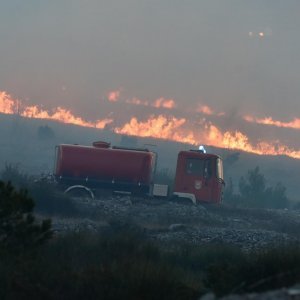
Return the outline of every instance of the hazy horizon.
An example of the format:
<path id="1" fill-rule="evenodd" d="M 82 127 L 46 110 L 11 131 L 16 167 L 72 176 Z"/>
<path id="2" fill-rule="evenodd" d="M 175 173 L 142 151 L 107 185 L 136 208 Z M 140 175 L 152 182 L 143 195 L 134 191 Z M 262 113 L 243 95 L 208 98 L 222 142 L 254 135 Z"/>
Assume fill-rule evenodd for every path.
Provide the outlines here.
<path id="1" fill-rule="evenodd" d="M 285 154 L 300 158 L 300 142 L 298 135 L 300 128 L 299 73 L 300 55 L 300 41 L 296 38 L 300 22 L 298 15 L 300 4 L 297 0 L 280 1 L 276 0 L 250 1 L 227 0 L 181 1 L 117 0 L 107 1 L 85 0 L 70 0 L 45 2 L 13 0 L 2 4 L 0 34 L 2 45 L 0 52 L 1 69 L 0 76 L 0 91 L 2 95 L 1 112 L 7 113 L 5 99 L 20 100 L 24 109 L 37 105 L 39 110 L 49 111 L 50 116 L 60 106 L 75 116 L 94 124 L 98 121 L 104 121 L 100 125 L 119 133 L 158 137 L 210 144 L 217 146 L 241 149 L 251 152 Z M 27 116 L 37 116 L 31 111 L 27 110 Z"/>

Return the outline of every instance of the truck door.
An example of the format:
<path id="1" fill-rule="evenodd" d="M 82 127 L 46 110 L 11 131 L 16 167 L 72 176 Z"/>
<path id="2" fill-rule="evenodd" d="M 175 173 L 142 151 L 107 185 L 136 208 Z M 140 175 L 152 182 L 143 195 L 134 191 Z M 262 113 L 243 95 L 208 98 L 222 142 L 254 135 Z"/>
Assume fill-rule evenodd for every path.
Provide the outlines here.
<path id="1" fill-rule="evenodd" d="M 216 203 L 222 203 L 224 185 L 225 185 L 223 173 L 223 166 L 221 158 L 217 158 L 215 161 L 216 166 L 215 167 L 215 176 L 212 197 L 212 201 Z"/>
<path id="2" fill-rule="evenodd" d="M 183 176 L 183 188 L 185 192 L 194 194 L 197 200 L 209 202 L 211 201 L 212 193 L 212 163 L 211 159 L 193 158 L 187 158 L 185 166 L 185 176 Z"/>

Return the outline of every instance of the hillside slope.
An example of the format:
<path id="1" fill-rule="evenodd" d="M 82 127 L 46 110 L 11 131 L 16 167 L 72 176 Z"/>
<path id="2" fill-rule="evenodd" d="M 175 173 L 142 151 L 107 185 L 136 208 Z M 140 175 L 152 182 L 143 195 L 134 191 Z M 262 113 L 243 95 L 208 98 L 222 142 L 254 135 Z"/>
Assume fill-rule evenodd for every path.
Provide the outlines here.
<path id="1" fill-rule="evenodd" d="M 74 143 L 78 144 L 91 145 L 93 141 L 100 140 L 110 141 L 112 145 L 147 147 L 158 153 L 158 170 L 167 170 L 172 177 L 176 163 L 177 153 L 181 150 L 195 149 L 196 147 L 191 145 L 168 141 L 149 138 L 125 138 L 110 131 L 64 124 L 48 120 L 28 119 L 17 116 L 7 115 L 0 115 L 0 116 L 0 169 L 3 169 L 6 163 L 15 164 L 19 166 L 20 170 L 29 174 L 35 174 L 48 173 L 53 171 L 55 152 L 55 145 L 62 143 Z M 240 177 L 245 175 L 249 169 L 259 166 L 262 174 L 265 175 L 268 184 L 273 186 L 280 181 L 287 189 L 287 193 L 290 198 L 295 201 L 300 200 L 298 196 L 299 192 L 300 174 L 300 160 L 293 159 L 283 156 L 261 156 L 239 151 L 211 147 L 207 146 L 207 150 L 220 155 L 224 158 L 225 176 L 225 180 L 231 177 L 236 187 Z M 39 128 L 47 125 L 53 132 L 54 136 L 50 138 L 43 138 L 38 134 Z"/>

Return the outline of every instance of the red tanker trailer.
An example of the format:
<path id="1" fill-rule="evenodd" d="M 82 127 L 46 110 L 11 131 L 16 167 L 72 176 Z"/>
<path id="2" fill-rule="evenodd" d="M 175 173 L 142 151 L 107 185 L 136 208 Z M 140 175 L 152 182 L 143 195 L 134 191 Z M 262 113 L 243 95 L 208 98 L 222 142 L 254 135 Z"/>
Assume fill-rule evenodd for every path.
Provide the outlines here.
<path id="1" fill-rule="evenodd" d="M 63 144 L 56 147 L 56 163 L 54 175 L 57 181 L 67 187 L 102 188 L 146 194 L 151 192 L 156 165 L 156 154 L 148 149 L 133 149 L 118 147 L 110 147 L 110 144 L 105 142 L 94 142 L 92 146 L 88 146 Z"/>

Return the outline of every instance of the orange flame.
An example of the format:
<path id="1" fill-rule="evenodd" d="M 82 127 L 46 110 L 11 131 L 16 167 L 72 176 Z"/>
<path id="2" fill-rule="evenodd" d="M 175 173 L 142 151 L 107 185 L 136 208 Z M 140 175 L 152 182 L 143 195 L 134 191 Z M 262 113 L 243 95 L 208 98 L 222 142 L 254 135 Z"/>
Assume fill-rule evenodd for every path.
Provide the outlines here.
<path id="1" fill-rule="evenodd" d="M 23 109 L 20 108 L 20 102 L 11 98 L 11 96 L 4 92 L 0 92 L 0 113 L 8 114 L 12 114 L 17 113 L 21 116 L 24 117 L 40 119 L 49 119 L 58 121 L 63 123 L 67 123 L 81 126 L 97 128 L 102 129 L 108 124 L 112 123 L 114 120 L 107 118 L 102 120 L 98 120 L 95 122 L 89 122 L 84 120 L 80 117 L 74 116 L 70 111 L 65 109 L 61 107 L 57 107 L 52 114 L 47 111 L 42 109 L 37 106 L 28 106 Z"/>
<path id="2" fill-rule="evenodd" d="M 131 120 L 123 126 L 113 129 L 115 133 L 147 137 L 151 137 L 171 140 L 195 145 L 204 144 L 222 148 L 235 149 L 262 155 L 286 155 L 295 158 L 300 159 L 300 151 L 288 147 L 278 141 L 270 142 L 263 141 L 253 144 L 245 134 L 239 131 L 223 131 L 211 123 L 208 123 L 204 120 L 199 131 L 199 127 L 194 130 L 190 129 L 190 125 L 186 118 L 177 118 L 173 116 L 168 117 L 163 115 L 156 116 L 152 115 L 147 121 L 139 121 L 135 116 Z M 51 113 L 36 106 L 30 106 L 22 107 L 21 102 L 13 99 L 9 94 L 0 90 L 0 113 L 9 114 L 17 113 L 24 117 L 33 118 L 50 119 L 65 123 L 69 123 L 81 126 L 103 129 L 108 124 L 113 123 L 113 119 L 108 118 L 94 122 L 90 122 L 75 116 L 68 110 L 59 106 Z M 263 119 L 265 124 L 285 127 L 300 128 L 296 118 L 293 122 L 283 123 L 269 119 Z M 261 121 L 250 117 L 245 117 L 245 120 L 252 122 L 257 122 Z"/>
<path id="3" fill-rule="evenodd" d="M 146 100 L 142 100 L 136 97 L 132 97 L 134 98 L 126 99 L 124 102 L 128 104 L 138 105 L 155 107 L 156 108 L 161 108 L 172 109 L 176 107 L 175 101 L 172 99 L 167 99 L 163 97 L 161 97 L 157 99 L 152 102 Z M 120 100 L 120 96 L 121 92 L 118 90 L 114 91 L 112 91 L 108 93 L 107 97 L 110 102 L 117 102 Z"/>
<path id="4" fill-rule="evenodd" d="M 114 122 L 112 121 L 114 120 L 110 119 L 99 120 L 95 122 L 89 122 L 84 120 L 80 117 L 75 117 L 70 111 L 65 109 L 61 107 L 57 107 L 51 115 L 47 111 L 39 109 L 37 106 L 28 106 L 30 107 L 26 107 L 24 111 L 19 114 L 24 117 L 43 119 L 49 119 L 59 121 L 59 122 L 72 124 L 87 127 L 92 127 L 102 129 L 108 124 Z"/>
<path id="5" fill-rule="evenodd" d="M 262 119 L 258 119 L 251 116 L 244 116 L 244 120 L 245 120 L 248 122 L 260 124 L 273 126 L 287 128 L 300 129 L 300 119 L 296 118 L 289 122 L 282 122 L 277 120 L 273 120 L 271 117 L 267 117 Z"/>
<path id="6" fill-rule="evenodd" d="M 209 106 L 205 105 L 199 105 L 196 110 L 198 110 L 196 111 L 204 114 L 207 115 L 213 115 L 214 113 L 213 111 Z"/>
<path id="7" fill-rule="evenodd" d="M 230 149 L 234 149 L 241 150 L 252 153 L 262 155 L 286 155 L 295 158 L 300 159 L 300 151 L 292 149 L 285 145 L 279 143 L 279 140 L 272 143 L 265 142 L 265 141 L 257 143 L 256 145 L 252 145 L 248 137 L 244 134 L 238 131 L 232 132 L 227 131 L 223 134 L 214 124 L 209 126 L 208 142 L 210 142 L 212 146 L 222 147 Z"/>
<path id="8" fill-rule="evenodd" d="M 112 91 L 108 93 L 107 97 L 110 102 L 116 102 L 118 101 L 120 97 L 120 93 L 122 93 L 118 90 L 114 91 Z"/>
<path id="9" fill-rule="evenodd" d="M 125 102 L 129 104 L 138 105 L 149 106 L 149 105 L 148 101 L 143 100 L 133 97 L 135 98 L 129 99 L 128 98 Z"/>
<path id="10" fill-rule="evenodd" d="M 205 115 L 210 115 L 208 116 L 212 115 L 223 116 L 226 114 L 223 112 L 218 112 L 220 113 L 215 112 L 212 108 L 207 105 L 205 105 L 199 104 L 197 108 L 196 107 L 196 111 Z"/>
<path id="11" fill-rule="evenodd" d="M 171 140 L 179 142 L 188 143 L 194 145 L 201 143 L 216 147 L 239 150 L 260 155 L 286 155 L 295 158 L 300 159 L 300 151 L 295 150 L 281 144 L 277 141 L 269 143 L 264 141 L 260 142 L 255 145 L 251 144 L 248 137 L 240 131 L 229 132 L 231 131 L 222 132 L 217 126 L 207 123 L 197 137 L 193 131 L 183 128 L 183 125 L 186 125 L 186 118 L 178 119 L 174 117 L 166 117 L 160 114 L 158 117 L 152 116 L 147 120 L 143 122 L 140 122 L 134 117 L 121 128 L 115 128 L 115 133 L 147 137 L 152 137 Z"/>
<path id="12" fill-rule="evenodd" d="M 6 114 L 14 114 L 15 112 L 15 107 L 17 106 L 18 102 L 18 101 L 12 99 L 10 95 L 9 95 L 4 91 L 0 91 L 0 112 Z"/>
<path id="13" fill-rule="evenodd" d="M 175 108 L 175 103 L 173 99 L 166 99 L 162 97 L 158 99 L 153 103 L 154 108 L 155 107 L 158 108 L 162 107 L 164 108 L 171 109 Z"/>
<path id="14" fill-rule="evenodd" d="M 127 123 L 121 128 L 115 128 L 115 132 L 119 134 L 123 134 L 139 136 L 144 137 L 151 137 L 171 140 L 178 141 L 185 143 L 194 144 L 195 142 L 194 133 L 190 132 L 186 134 L 181 134 L 177 131 L 182 125 L 186 123 L 186 119 L 182 118 L 178 119 L 174 117 L 168 117 L 161 115 L 157 116 L 159 117 L 151 116 L 146 122 L 140 122 L 134 117 Z"/>

